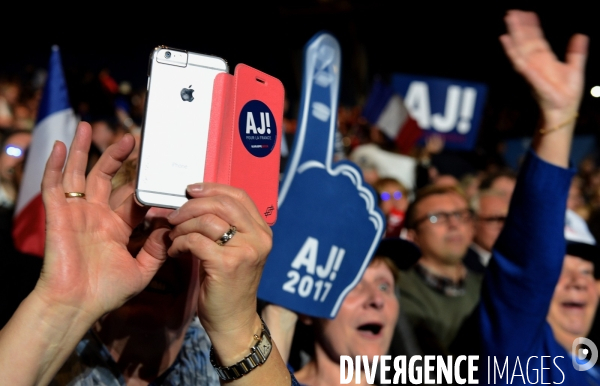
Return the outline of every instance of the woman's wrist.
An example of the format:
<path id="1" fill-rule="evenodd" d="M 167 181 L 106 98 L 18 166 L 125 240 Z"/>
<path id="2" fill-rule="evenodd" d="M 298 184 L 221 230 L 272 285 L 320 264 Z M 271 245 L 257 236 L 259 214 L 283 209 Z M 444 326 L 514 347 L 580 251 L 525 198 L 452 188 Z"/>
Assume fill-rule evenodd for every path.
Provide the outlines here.
<path id="1" fill-rule="evenodd" d="M 43 319 L 49 330 L 54 329 L 53 333 L 55 337 L 62 333 L 69 334 L 74 331 L 81 330 L 83 335 L 102 314 L 99 312 L 93 312 L 89 309 L 85 309 L 82 305 L 68 304 L 64 302 L 58 301 L 47 295 L 43 289 L 36 287 L 26 299 L 30 308 L 31 312 L 35 312 L 37 316 Z"/>
<path id="2" fill-rule="evenodd" d="M 207 331 L 212 344 L 217 362 L 222 366 L 230 366 L 244 359 L 250 352 L 251 347 L 255 346 L 256 340 L 255 335 L 260 337 L 262 330 L 262 321 L 256 312 L 254 316 L 250 318 L 245 322 L 233 329 L 217 331 Z"/>
<path id="3" fill-rule="evenodd" d="M 45 384 L 49 382 L 71 353 L 79 341 L 94 321 L 94 317 L 84 310 L 58 303 L 56 304 L 49 303 L 47 299 L 34 290 L 21 304 L 4 328 L 0 332 L 0 362 L 12 368 L 22 369 L 27 373 L 27 369 L 31 369 L 27 376 L 27 383 Z M 24 347 L 28 348 L 20 355 L 14 355 L 14 350 L 19 350 Z M 24 379 L 20 378 L 16 385 Z M 21 371 L 19 377 L 23 376 Z"/>
<path id="4" fill-rule="evenodd" d="M 578 105 L 560 109 L 541 109 L 541 125 L 540 130 L 542 135 L 543 134 L 561 130 L 562 131 L 573 131 L 578 117 Z"/>

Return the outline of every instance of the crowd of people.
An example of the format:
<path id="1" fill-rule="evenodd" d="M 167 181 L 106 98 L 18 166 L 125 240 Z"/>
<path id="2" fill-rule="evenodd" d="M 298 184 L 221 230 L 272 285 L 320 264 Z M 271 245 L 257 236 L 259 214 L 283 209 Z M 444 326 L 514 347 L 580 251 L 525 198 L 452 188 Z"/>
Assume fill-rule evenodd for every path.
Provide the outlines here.
<path id="1" fill-rule="evenodd" d="M 217 384 L 221 381 L 242 385 L 332 385 L 340 381 L 340 356 L 413 355 L 455 356 L 468 354 L 507 359 L 514 378 L 513 362 L 548 356 L 555 360 L 554 367 L 543 362 L 522 372 L 520 377 L 558 383 L 600 385 L 600 372 L 594 367 L 581 372 L 570 362 L 584 364 L 574 344 L 580 338 L 600 336 L 600 318 L 596 318 L 600 289 L 599 249 L 595 242 L 600 236 L 600 170 L 591 157 L 572 168 L 569 156 L 583 91 L 588 38 L 578 34 L 571 38 L 564 63 L 551 51 L 535 13 L 509 10 L 505 18 L 507 33 L 499 37 L 509 60 L 534 91 L 541 119 L 530 148 L 517 171 L 498 164 L 456 172 L 443 166 L 460 160 L 445 150 L 443 137 L 432 135 L 407 155 L 403 166 L 412 168 L 404 180 L 387 175 L 372 151 L 399 154 L 392 141 L 360 117 L 360 109 L 340 109 L 339 123 L 343 153 L 361 167 L 365 181 L 373 187 L 388 225 L 385 234 L 360 282 L 347 296 L 334 320 L 298 315 L 275 304 L 259 305 L 255 295 L 274 236 L 247 195 L 241 190 L 217 184 L 196 184 L 188 186 L 189 202 L 176 211 L 138 206 L 133 196 L 144 93 L 117 88 L 107 72 L 98 77 L 99 91 L 113 95 L 112 114 L 96 114 L 87 103 L 75 107 L 85 122 L 80 123 L 68 155 L 65 145 L 57 142 L 48 161 L 42 185 L 47 224 L 45 257 L 18 273 L 15 266 L 3 261 L 1 276 L 25 283 L 1 304 L 0 375 L 9 384 L 155 384 Z M 3 145 L 0 160 L 1 249 L 12 251 L 11 220 L 41 89 L 25 87 L 12 79 L 0 81 L 0 127 Z M 478 374 L 481 384 L 488 383 L 489 363 L 483 358 Z M 432 375 L 442 384 L 454 384 L 440 373 Z M 293 134 L 294 122 L 284 123 L 289 135 Z M 26 258 L 13 251 L 7 258 Z"/>

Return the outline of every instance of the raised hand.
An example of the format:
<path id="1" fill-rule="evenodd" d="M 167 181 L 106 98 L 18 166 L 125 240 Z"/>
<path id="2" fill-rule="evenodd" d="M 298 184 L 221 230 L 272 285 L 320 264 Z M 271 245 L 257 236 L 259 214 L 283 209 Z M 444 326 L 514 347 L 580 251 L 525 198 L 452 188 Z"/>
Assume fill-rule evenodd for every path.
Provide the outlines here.
<path id="1" fill-rule="evenodd" d="M 261 332 L 261 321 L 258 316 L 256 295 L 264 264 L 272 245 L 272 232 L 250 198 L 243 190 L 220 184 L 204 183 L 191 185 L 187 189 L 190 199 L 180 208 L 169 215 L 169 221 L 174 227 L 169 236 L 173 241 L 168 253 L 176 258 L 182 254 L 190 253 L 199 260 L 198 315 L 212 342 L 217 362 L 223 366 L 231 366 L 249 355 L 250 349 L 256 342 L 254 335 Z M 267 362 L 235 381 L 235 385 L 281 385 L 290 383 L 290 376 L 275 344 Z M 225 233 L 231 230 L 234 225 L 237 232 L 223 245 L 216 244 Z"/>
<path id="2" fill-rule="evenodd" d="M 265 261 L 272 244 L 272 231 L 263 219 L 252 201 L 244 191 L 230 186 L 212 183 L 190 185 L 187 190 L 191 199 L 169 216 L 169 221 L 174 227 L 169 236 L 174 241 L 168 251 L 170 256 L 177 256 L 188 252 L 200 260 L 200 284 L 198 303 L 198 314 L 207 332 L 225 332 L 237 329 L 249 322 L 253 323 L 258 320 L 256 310 L 256 293 Z M 232 226 L 236 226 L 236 232 L 229 241 L 222 245 L 216 243 Z"/>
<path id="3" fill-rule="evenodd" d="M 577 34 L 572 37 L 568 45 L 565 63 L 557 59 L 543 35 L 536 13 L 510 10 L 505 17 L 508 33 L 499 38 L 514 67 L 532 87 L 541 111 L 542 123 L 541 127 L 534 136 L 533 147 L 538 155 L 546 161 L 559 166 L 568 167 L 570 149 L 584 84 L 584 70 L 587 57 L 588 39 L 585 35 Z"/>
<path id="4" fill-rule="evenodd" d="M 0 371 L 4 383 L 14 385 L 48 384 L 90 326 L 103 314 L 116 308 L 143 289 L 150 281 L 167 256 L 167 227 L 155 229 L 135 258 L 128 252 L 127 247 L 132 229 L 143 219 L 147 209 L 138 207 L 131 194 L 113 210 L 109 204 L 112 178 L 134 147 L 134 138 L 129 134 L 106 149 L 86 179 L 85 172 L 91 140 L 91 126 L 83 121 L 78 126 L 65 166 L 66 146 L 60 142 L 56 143 L 47 162 L 42 181 L 42 193 L 46 214 L 46 238 L 44 263 L 41 276 L 34 290 L 21 304 L 13 316 L 0 332 Z M 71 197 L 66 197 L 65 193 L 76 193 Z"/>
<path id="5" fill-rule="evenodd" d="M 564 62 L 560 61 L 552 51 L 543 34 L 538 17 L 535 13 L 516 10 L 510 10 L 505 17 L 507 32 L 499 38 L 516 71 L 520 73 L 532 86 L 545 119 L 550 120 L 549 125 L 557 125 L 574 116 L 578 109 L 581 100 L 584 83 L 584 71 L 588 47 L 588 37 L 580 34 L 574 35 L 569 42 Z"/>
<path id="6" fill-rule="evenodd" d="M 127 246 L 132 230 L 143 219 L 147 209 L 138 206 L 130 194 L 114 211 L 109 205 L 109 197 L 112 190 L 111 179 L 134 148 L 134 138 L 127 134 L 118 142 L 107 149 L 86 178 L 85 171 L 91 140 L 91 127 L 83 121 L 78 126 L 63 173 L 66 151 L 65 145 L 57 141 L 48 160 L 42 183 L 43 200 L 45 205 L 47 230 L 44 265 L 40 279 L 34 291 L 50 304 L 81 307 L 83 311 L 97 317 L 118 307 L 142 290 L 149 282 L 167 256 L 164 238 L 169 229 L 163 228 L 155 230 L 135 259 L 128 251 Z M 85 193 L 85 197 L 65 198 L 65 192 L 76 192 Z"/>

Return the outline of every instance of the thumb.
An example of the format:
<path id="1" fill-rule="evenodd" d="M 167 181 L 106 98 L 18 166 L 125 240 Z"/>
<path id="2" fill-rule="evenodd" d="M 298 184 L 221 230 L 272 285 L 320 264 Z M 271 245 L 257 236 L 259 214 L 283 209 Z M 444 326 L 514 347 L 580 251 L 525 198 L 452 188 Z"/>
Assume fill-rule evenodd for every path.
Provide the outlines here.
<path id="1" fill-rule="evenodd" d="M 145 242 L 142 248 L 136 257 L 136 260 L 141 271 L 144 282 L 148 284 L 168 257 L 167 253 L 168 247 L 171 243 L 171 242 L 168 236 L 170 229 L 163 227 L 154 230 Z"/>
<path id="2" fill-rule="evenodd" d="M 575 34 L 570 40 L 568 45 L 565 59 L 568 64 L 582 71 L 585 69 L 586 60 L 587 60 L 589 41 L 589 37 L 585 35 L 581 34 Z"/>

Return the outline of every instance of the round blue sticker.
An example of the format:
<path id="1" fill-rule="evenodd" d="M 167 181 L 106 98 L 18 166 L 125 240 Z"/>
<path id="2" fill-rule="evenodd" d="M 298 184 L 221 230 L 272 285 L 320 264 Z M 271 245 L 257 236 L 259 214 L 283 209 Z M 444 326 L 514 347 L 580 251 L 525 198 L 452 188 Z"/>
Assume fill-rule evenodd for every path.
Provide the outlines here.
<path id="1" fill-rule="evenodd" d="M 253 100 L 246 103 L 242 109 L 239 118 L 239 131 L 242 142 L 247 150 L 253 155 L 257 157 L 264 157 L 270 154 L 276 144 L 277 134 L 276 122 L 273 115 L 267 105 L 258 100 Z"/>

